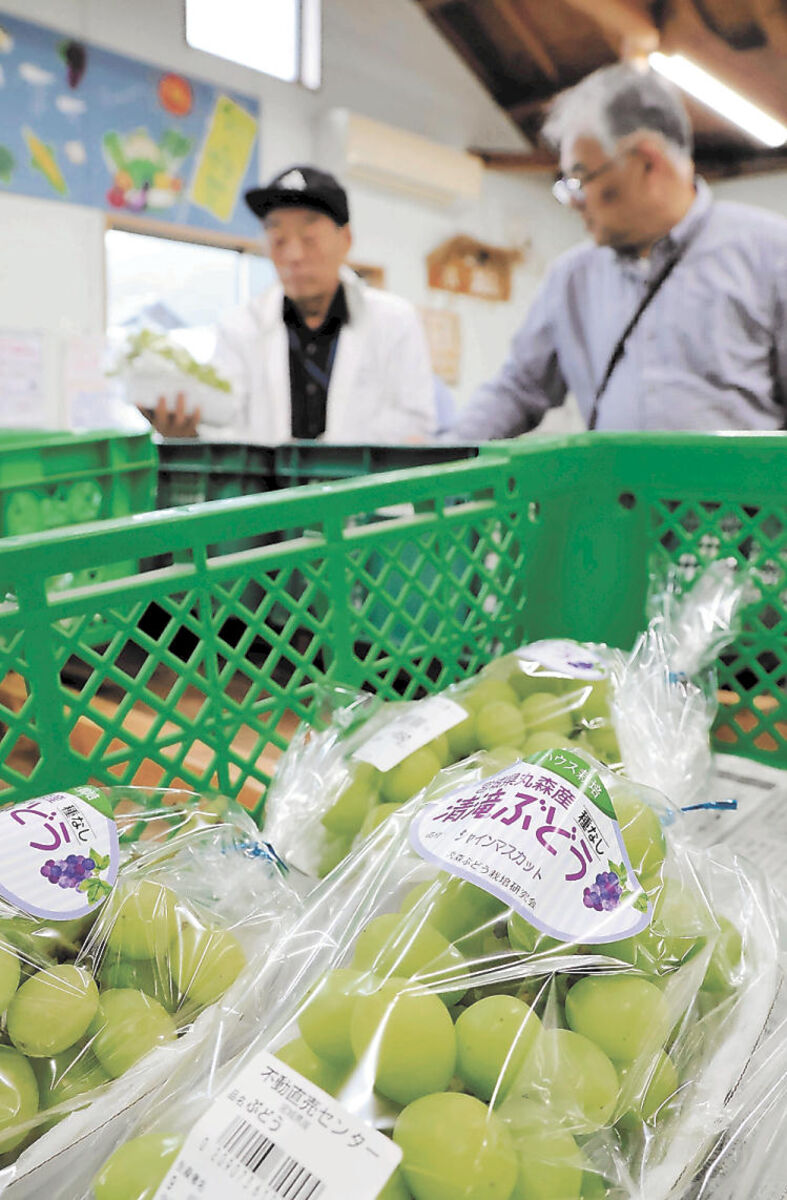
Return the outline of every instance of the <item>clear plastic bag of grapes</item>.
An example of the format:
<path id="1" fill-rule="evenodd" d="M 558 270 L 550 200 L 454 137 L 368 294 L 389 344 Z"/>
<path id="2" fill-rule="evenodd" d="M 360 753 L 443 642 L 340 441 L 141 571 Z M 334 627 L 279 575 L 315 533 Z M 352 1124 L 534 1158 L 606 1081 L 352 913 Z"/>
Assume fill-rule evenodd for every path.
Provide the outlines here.
<path id="1" fill-rule="evenodd" d="M 490 762 L 504 765 L 554 747 L 583 749 L 612 764 L 620 760 L 611 707 L 616 678 L 625 657 L 603 646 L 556 639 L 525 646 L 488 664 L 477 675 L 420 700 L 382 703 L 378 698 L 341 687 L 324 689 L 319 717 L 299 727 L 280 763 L 266 799 L 264 834 L 285 860 L 312 877 L 323 877 L 357 844 L 398 808 L 432 782 L 438 772 L 477 752 L 490 752 Z"/>
<path id="2" fill-rule="evenodd" d="M 717 708 L 713 660 L 737 630 L 741 611 L 753 594 L 752 576 L 727 559 L 714 562 L 688 586 L 671 566 L 652 570 L 649 610 L 650 622 L 629 653 L 605 645 L 555 638 L 530 643 L 489 663 L 476 675 L 423 700 L 382 703 L 376 697 L 339 687 L 324 691 L 319 718 L 301 726 L 281 760 L 267 798 L 264 830 L 283 858 L 311 877 L 323 877 L 397 808 L 427 786 L 442 769 L 482 750 L 503 766 L 557 747 L 588 753 L 644 785 L 660 789 L 677 808 L 701 799 L 711 774 L 710 731 Z"/>
<path id="3" fill-rule="evenodd" d="M 0 811 L 0 1190 L 14 1197 L 42 1195 L 42 1168 L 63 1180 L 97 1125 L 119 1127 L 201 1037 L 208 1037 L 218 1011 L 240 1001 L 247 1016 L 255 1011 L 244 985 L 255 977 L 261 957 L 299 911 L 299 901 L 283 867 L 247 813 L 232 801 L 175 792 L 87 787 L 45 796 Z"/>
<path id="4" fill-rule="evenodd" d="M 687 569 L 667 562 L 651 570 L 647 603 L 649 623 L 626 658 L 619 661 L 615 669 L 613 717 L 627 777 L 663 790 L 678 807 L 701 801 L 712 774 L 712 764 L 709 733 L 718 709 L 716 658 L 740 631 L 742 611 L 759 595 L 752 569 L 740 567 L 733 558 L 713 560 L 704 570 Z"/>
<path id="5" fill-rule="evenodd" d="M 184 1064 L 129 1140 L 114 1149 L 83 1194 L 94 1200 L 180 1200 L 285 1195 L 288 1185 L 325 1200 L 672 1200 L 688 1196 L 706 1157 L 731 1118 L 730 1098 L 757 1045 L 780 982 L 777 932 L 768 890 L 736 859 L 685 848 L 664 799 L 617 776 L 585 751 L 557 748 L 503 770 L 488 752 L 470 756 L 399 807 L 314 890 L 300 919 L 270 956 L 255 985 L 278 999 L 250 1030 L 247 1048 L 217 1071 L 207 1048 Z M 786 1048 L 778 1044 L 775 1057 L 784 1069 Z"/>

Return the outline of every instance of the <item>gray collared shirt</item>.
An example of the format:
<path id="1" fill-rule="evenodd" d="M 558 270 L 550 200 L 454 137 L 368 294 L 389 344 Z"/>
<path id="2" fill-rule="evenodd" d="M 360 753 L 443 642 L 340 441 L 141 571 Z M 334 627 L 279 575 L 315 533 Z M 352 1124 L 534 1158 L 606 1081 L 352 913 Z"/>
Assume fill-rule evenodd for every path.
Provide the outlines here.
<path id="1" fill-rule="evenodd" d="M 558 258 L 535 298 L 525 322 L 514 336 L 508 358 L 496 378 L 480 387 L 458 419 L 451 436 L 467 441 L 516 436 L 537 426 L 548 408 L 560 405 L 570 390 L 585 420 L 589 420 L 596 391 L 618 339 L 665 260 L 679 251 L 681 257 L 638 321 L 598 403 L 598 430 L 773 430 L 783 427 L 787 418 L 787 220 L 761 209 L 727 202 L 713 202 L 707 184 L 698 179 L 696 199 L 684 219 L 641 260 L 628 259 L 609 248 L 584 243 Z"/>

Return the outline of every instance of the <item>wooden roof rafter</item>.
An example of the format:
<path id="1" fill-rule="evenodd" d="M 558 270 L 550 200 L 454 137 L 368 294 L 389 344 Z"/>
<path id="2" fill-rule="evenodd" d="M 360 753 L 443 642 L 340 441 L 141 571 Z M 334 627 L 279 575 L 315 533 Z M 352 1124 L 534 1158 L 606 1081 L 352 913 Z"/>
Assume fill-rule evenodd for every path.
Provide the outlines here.
<path id="1" fill-rule="evenodd" d="M 491 5 L 527 50 L 531 57 L 545 77 L 554 83 L 559 82 L 560 74 L 558 68 L 553 58 L 545 48 L 543 41 L 521 9 L 515 7 L 513 0 L 491 0 Z"/>
<path id="2" fill-rule="evenodd" d="M 417 0 L 430 21 L 450 41 L 495 100 L 537 150 L 534 155 L 515 153 L 510 162 L 492 147 L 473 151 L 498 169 L 549 170 L 551 158 L 539 134 L 554 98 L 595 70 L 618 60 L 643 59 L 656 48 L 665 54 L 682 54 L 774 117 L 787 122 L 787 0 L 548 0 Z M 714 178 L 782 169 L 784 146 L 775 155 L 728 119 L 689 94 L 685 98 L 692 125 L 699 169 Z"/>
<path id="3" fill-rule="evenodd" d="M 604 0 L 603 4 L 596 0 L 563 0 L 569 7 L 593 19 L 607 43 L 617 56 L 627 58 L 645 55 L 660 48 L 660 30 L 655 23 L 627 0 Z"/>
<path id="4" fill-rule="evenodd" d="M 441 10 L 446 7 L 450 0 L 418 0 L 422 7 L 426 8 L 433 23 L 452 46 L 492 96 L 496 97 L 496 83 L 487 64 L 466 39 L 459 36 L 451 22 L 447 20 Z"/>
<path id="5" fill-rule="evenodd" d="M 480 158 L 489 169 L 530 173 L 556 172 L 557 168 L 557 158 L 555 152 L 543 147 L 537 147 L 530 151 L 497 151 L 487 148 L 474 147 L 468 151 Z"/>

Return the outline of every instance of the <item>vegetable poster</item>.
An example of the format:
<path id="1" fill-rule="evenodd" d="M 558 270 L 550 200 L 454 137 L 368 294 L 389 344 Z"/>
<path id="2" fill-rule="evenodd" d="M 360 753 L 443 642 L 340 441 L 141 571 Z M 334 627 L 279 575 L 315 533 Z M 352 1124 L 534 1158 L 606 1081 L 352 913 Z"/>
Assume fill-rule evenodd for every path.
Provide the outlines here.
<path id="1" fill-rule="evenodd" d="M 65 201 L 242 236 L 256 237 L 259 224 L 243 203 L 243 191 L 257 182 L 258 104 L 257 100 L 110 52 L 42 26 L 6 16 L 0 10 L 0 190 Z"/>

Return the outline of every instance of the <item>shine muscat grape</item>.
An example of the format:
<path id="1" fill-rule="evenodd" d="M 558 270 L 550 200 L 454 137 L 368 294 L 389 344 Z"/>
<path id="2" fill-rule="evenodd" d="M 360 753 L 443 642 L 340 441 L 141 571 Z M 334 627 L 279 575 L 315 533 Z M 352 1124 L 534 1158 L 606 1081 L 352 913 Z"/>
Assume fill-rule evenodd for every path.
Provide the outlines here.
<path id="1" fill-rule="evenodd" d="M 157 1188 L 164 1180 L 182 1145 L 182 1138 L 176 1135 L 151 1133 L 134 1138 L 119 1147 L 107 1161 L 93 1182 L 93 1194 L 96 1200 L 151 1200 Z"/>
<path id="2" fill-rule="evenodd" d="M 21 965 L 18 955 L 12 947 L 0 944 L 0 1013 L 4 1011 L 18 988 L 21 977 Z"/>
<path id="3" fill-rule="evenodd" d="M 231 931 L 198 925 L 170 889 L 152 880 L 125 881 L 96 915 L 65 922 L 48 922 L 14 917 L 3 921 L 0 948 L 0 1008 L 9 1045 L 0 1045 L 0 1153 L 12 1155 L 64 1117 L 78 1100 L 126 1071 L 156 1045 L 173 1040 L 197 1013 L 220 997 L 245 965 L 245 953 Z M 72 888 L 88 877 L 95 864 L 89 857 L 72 855 L 45 863 L 42 874 L 55 886 Z M 107 927 L 87 945 L 84 961 L 93 963 L 96 973 L 79 963 L 57 961 L 63 956 L 76 956 L 87 933 L 97 920 Z M 42 1113 L 40 1123 L 20 1132 L 16 1126 Z"/>

